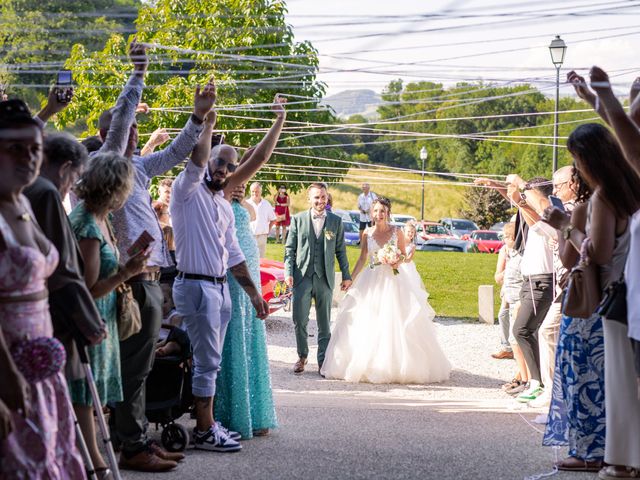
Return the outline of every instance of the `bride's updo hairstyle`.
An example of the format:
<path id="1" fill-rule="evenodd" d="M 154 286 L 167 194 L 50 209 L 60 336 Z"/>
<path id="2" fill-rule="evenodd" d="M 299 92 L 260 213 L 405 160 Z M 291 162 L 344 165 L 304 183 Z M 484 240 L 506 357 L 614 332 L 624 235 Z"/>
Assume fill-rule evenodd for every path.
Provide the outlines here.
<path id="1" fill-rule="evenodd" d="M 376 204 L 381 204 L 385 209 L 387 216 L 387 221 L 391 221 L 391 203 L 389 199 L 385 197 L 378 197 L 372 202 L 371 207 L 372 211 Z"/>

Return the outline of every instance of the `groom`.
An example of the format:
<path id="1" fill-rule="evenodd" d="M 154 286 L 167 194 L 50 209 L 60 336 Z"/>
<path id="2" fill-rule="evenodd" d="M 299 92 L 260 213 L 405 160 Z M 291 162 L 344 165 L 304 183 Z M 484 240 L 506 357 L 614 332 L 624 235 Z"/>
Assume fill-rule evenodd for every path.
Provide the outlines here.
<path id="1" fill-rule="evenodd" d="M 294 373 L 299 374 L 304 371 L 308 356 L 307 329 L 312 298 L 315 302 L 318 331 L 318 348 L 317 359 L 321 369 L 330 336 L 330 317 L 334 283 L 334 257 L 337 258 L 342 275 L 341 290 L 346 290 L 352 285 L 345 245 L 342 218 L 326 211 L 327 197 L 327 186 L 323 183 L 312 183 L 308 189 L 308 198 L 311 208 L 292 217 L 285 249 L 285 274 L 287 286 L 293 287 L 293 319 L 295 326 L 298 360 L 294 366 Z"/>

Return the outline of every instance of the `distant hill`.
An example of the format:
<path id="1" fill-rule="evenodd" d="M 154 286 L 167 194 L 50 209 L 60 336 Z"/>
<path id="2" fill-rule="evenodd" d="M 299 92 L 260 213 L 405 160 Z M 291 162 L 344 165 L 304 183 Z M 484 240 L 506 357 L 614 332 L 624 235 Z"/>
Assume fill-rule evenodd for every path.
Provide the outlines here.
<path id="1" fill-rule="evenodd" d="M 324 98 L 322 104 L 328 105 L 333 108 L 337 115 L 341 117 L 346 118 L 352 115 L 359 114 L 374 120 L 377 116 L 376 108 L 382 101 L 381 96 L 372 90 L 364 89 L 346 90 L 331 96 Z"/>

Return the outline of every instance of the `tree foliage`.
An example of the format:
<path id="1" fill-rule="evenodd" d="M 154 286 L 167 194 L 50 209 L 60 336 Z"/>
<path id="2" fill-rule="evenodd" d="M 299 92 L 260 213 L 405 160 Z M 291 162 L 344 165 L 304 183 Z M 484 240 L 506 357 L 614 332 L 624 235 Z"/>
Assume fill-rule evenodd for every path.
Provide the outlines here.
<path id="1" fill-rule="evenodd" d="M 465 218 L 472 220 L 482 229 L 487 229 L 497 222 L 507 221 L 513 211 L 509 203 L 496 191 L 492 189 L 476 188 L 468 188 L 465 192 L 465 201 L 466 207 L 459 213 Z"/>
<path id="2" fill-rule="evenodd" d="M 354 152 L 367 154 L 370 162 L 421 169 L 419 151 L 424 145 L 429 152 L 425 168 L 430 171 L 440 172 L 501 174 L 518 173 L 525 178 L 541 175 L 549 177 L 551 173 L 553 134 L 553 115 L 540 112 L 554 112 L 554 103 L 532 85 L 504 86 L 482 83 L 461 83 L 448 87 L 434 82 L 415 82 L 404 85 L 400 79 L 388 83 L 382 95 L 384 102 L 378 109 L 380 119 L 367 125 L 381 134 L 366 137 L 372 144 L 356 146 Z M 569 112 L 560 114 L 559 141 L 559 165 L 569 164 L 571 159 L 564 147 L 565 139 L 576 126 L 585 121 L 596 121 L 592 112 Z M 585 109 L 585 104 L 570 98 L 561 98 L 559 111 Z M 406 136 L 419 133 L 423 138 Z"/>
<path id="3" fill-rule="evenodd" d="M 140 0 L 3 0 L 0 4 L 0 83 L 6 86 L 10 94 L 24 98 L 35 107 L 38 102 L 37 92 L 43 95 L 66 59 L 75 43 L 82 43 L 88 51 L 93 51 L 102 48 L 109 36 L 114 32 L 131 33 L 137 8 L 140 4 Z"/>
<path id="4" fill-rule="evenodd" d="M 218 91 L 218 130 L 226 132 L 226 143 L 246 148 L 257 143 L 271 124 L 273 117 L 268 107 L 277 92 L 291 96 L 291 101 L 307 99 L 307 103 L 299 103 L 288 108 L 287 125 L 304 127 L 314 123 L 333 123 L 335 119 L 329 110 L 311 111 L 324 94 L 324 85 L 316 80 L 318 63 L 317 52 L 309 42 L 295 42 L 290 26 L 285 21 L 286 8 L 282 2 L 270 0 L 159 0 L 141 7 L 136 23 L 138 40 L 155 45 L 150 51 L 151 62 L 142 101 L 153 107 L 162 107 L 171 111 L 155 110 L 138 121 L 142 139 L 157 127 L 180 129 L 188 119 L 196 85 L 205 83 L 211 75 L 215 75 Z M 116 34 L 111 37 L 102 51 L 91 52 L 81 45 L 76 45 L 67 64 L 75 73 L 76 99 L 59 119 L 61 127 L 78 122 L 86 122 L 88 135 L 95 133 L 100 112 L 114 104 L 131 68 L 126 59 L 126 45 L 130 39 Z M 270 163 L 285 167 L 258 174 L 269 183 L 308 181 L 309 177 L 286 170 L 286 164 L 304 165 L 310 163 L 309 159 L 276 153 Z M 297 136 L 288 132 L 282 135 L 281 145 L 293 154 L 340 158 L 344 156 L 340 150 L 327 148 L 320 155 L 305 146 L 322 144 L 322 136 Z M 314 166 L 339 166 L 333 161 L 313 160 Z M 291 189 L 301 188 L 302 184 L 292 183 Z M 258 105 L 255 109 L 246 109 L 252 105 Z M 312 178 L 322 180 L 322 174 Z"/>

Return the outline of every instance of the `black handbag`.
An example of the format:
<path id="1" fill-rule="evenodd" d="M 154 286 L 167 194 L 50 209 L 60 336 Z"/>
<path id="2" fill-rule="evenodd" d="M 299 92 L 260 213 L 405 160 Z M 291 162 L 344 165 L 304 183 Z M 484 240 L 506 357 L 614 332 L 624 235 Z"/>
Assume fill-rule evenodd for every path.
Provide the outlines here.
<path id="1" fill-rule="evenodd" d="M 600 316 L 609 320 L 617 321 L 626 325 L 627 323 L 626 283 L 623 276 L 619 280 L 610 284 L 605 291 L 603 299 L 598 307 L 597 312 Z"/>

